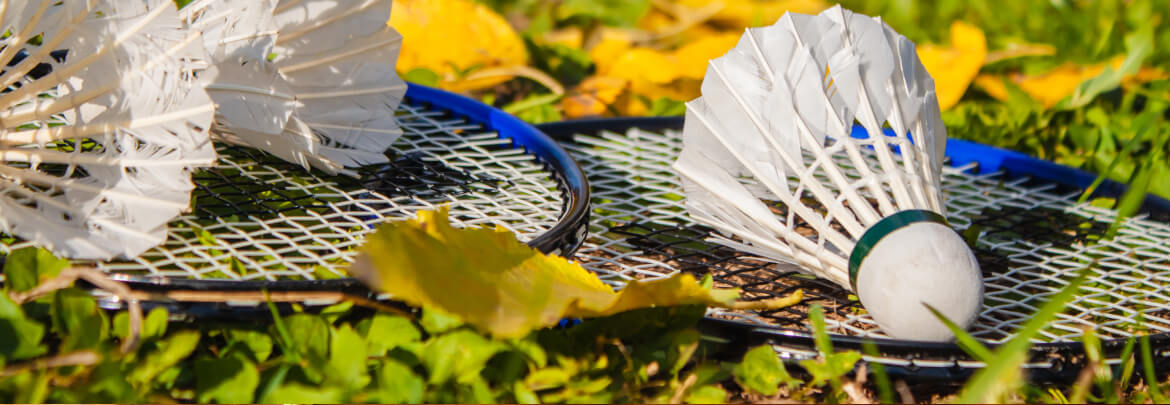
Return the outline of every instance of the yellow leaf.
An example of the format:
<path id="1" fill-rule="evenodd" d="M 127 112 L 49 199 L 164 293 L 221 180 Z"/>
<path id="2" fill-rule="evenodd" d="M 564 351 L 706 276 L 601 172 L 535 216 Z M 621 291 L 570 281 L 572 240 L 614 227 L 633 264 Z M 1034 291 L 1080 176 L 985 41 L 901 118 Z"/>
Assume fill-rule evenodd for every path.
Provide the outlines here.
<path id="1" fill-rule="evenodd" d="M 676 24 L 675 18 L 666 13 L 656 9 L 652 9 L 646 14 L 642 18 L 638 23 L 638 27 L 644 30 L 656 32 L 671 28 Z"/>
<path id="2" fill-rule="evenodd" d="M 1042 103 L 1045 108 L 1049 108 L 1073 92 L 1083 81 L 1098 75 L 1104 70 L 1104 64 L 1086 67 L 1067 64 L 1041 75 L 1027 77 L 1016 75 L 1011 79 L 1034 99 Z"/>
<path id="3" fill-rule="evenodd" d="M 1067 63 L 1041 74 L 1032 75 L 1012 74 L 1006 76 L 1017 85 L 1031 97 L 1039 102 L 1046 108 L 1050 108 L 1066 97 L 1072 94 L 1081 83 L 1101 74 L 1108 65 L 1118 70 L 1124 61 L 1125 55 L 1114 57 L 1108 62 L 1089 65 L 1079 65 Z M 976 84 L 991 96 L 1000 100 L 1006 100 L 1008 96 L 1002 82 L 1003 75 L 980 75 L 976 80 Z M 1123 85 L 1130 86 L 1169 77 L 1166 72 L 1156 68 L 1143 67 L 1135 74 L 1124 78 Z"/>
<path id="4" fill-rule="evenodd" d="M 974 81 L 977 86 L 994 98 L 1003 101 L 1008 99 L 1008 92 L 1006 87 L 1002 81 L 1002 76 L 990 74 L 979 74 Z"/>
<path id="5" fill-rule="evenodd" d="M 702 80 L 706 72 L 709 61 L 725 54 L 736 45 L 742 35 L 738 33 L 721 33 L 691 42 L 675 51 L 675 56 L 678 62 L 678 69 L 682 77 L 698 80 Z"/>
<path id="6" fill-rule="evenodd" d="M 757 26 L 770 25 L 777 21 L 786 12 L 791 12 L 807 14 L 815 14 L 829 7 L 829 4 L 822 0 L 677 0 L 678 4 L 686 7 L 697 8 L 704 7 L 714 3 L 722 3 L 723 7 L 711 19 L 730 28 L 740 28 Z"/>
<path id="7" fill-rule="evenodd" d="M 527 64 L 527 53 L 524 43 L 507 21 L 486 6 L 466 0 L 393 0 L 393 12 L 388 23 L 404 36 L 397 67 L 399 71 L 406 72 L 416 68 L 424 68 L 434 71 L 445 79 L 446 84 L 460 82 L 460 73 L 477 68 L 523 66 Z M 483 88 L 508 80 L 506 75 L 470 84 L 462 84 L 462 88 L 472 87 Z"/>
<path id="8" fill-rule="evenodd" d="M 984 64 L 987 55 L 986 40 L 984 34 L 979 28 L 956 20 L 951 26 L 950 46 L 927 44 L 917 47 L 918 55 L 924 66 L 934 80 L 940 108 L 945 111 L 954 106 L 961 98 Z"/>
<path id="9" fill-rule="evenodd" d="M 636 47 L 629 50 L 620 56 L 614 64 L 614 68 L 609 69 L 608 74 L 612 76 L 628 79 L 636 85 L 641 83 L 668 84 L 681 76 L 678 67 L 671 53 L 644 47 Z"/>
<path id="10" fill-rule="evenodd" d="M 604 38 L 588 52 L 596 67 L 596 74 L 605 76 L 613 71 L 618 70 L 616 61 L 627 53 L 631 49 L 632 45 L 631 41 L 623 38 Z"/>
<path id="11" fill-rule="evenodd" d="M 628 88 L 629 82 L 625 79 L 603 76 L 592 76 L 583 81 L 571 94 L 562 101 L 562 108 L 566 116 L 572 119 L 593 116 L 601 116 L 608 112 L 611 105 L 614 105 Z"/>
<path id="12" fill-rule="evenodd" d="M 713 290 L 702 287 L 689 273 L 654 281 L 633 281 L 618 294 L 587 270 L 558 256 L 546 256 L 517 241 L 512 234 L 502 229 L 454 228 L 448 223 L 447 210 L 419 212 L 418 219 L 387 224 L 370 236 L 350 272 L 374 288 L 412 305 L 434 308 L 460 316 L 465 322 L 498 337 L 521 337 L 536 329 L 553 325 L 566 317 L 587 317 L 606 316 L 631 309 L 696 304 L 736 307 L 737 290 Z M 789 301 L 774 304 L 793 304 Z"/>

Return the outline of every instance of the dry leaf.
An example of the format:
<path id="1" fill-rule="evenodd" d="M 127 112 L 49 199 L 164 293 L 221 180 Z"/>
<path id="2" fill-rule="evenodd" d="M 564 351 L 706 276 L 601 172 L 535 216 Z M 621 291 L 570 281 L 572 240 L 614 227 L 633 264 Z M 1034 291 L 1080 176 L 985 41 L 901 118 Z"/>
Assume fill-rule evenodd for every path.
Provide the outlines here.
<path id="1" fill-rule="evenodd" d="M 1066 97 L 1072 94 L 1081 83 L 1101 74 L 1108 65 L 1118 70 L 1126 58 L 1122 55 L 1114 58 L 1108 62 L 1089 65 L 1079 65 L 1067 63 L 1044 73 L 1035 75 L 1011 74 L 1006 77 L 1046 108 L 1050 108 Z M 1007 100 L 1008 94 L 1003 82 L 1003 75 L 982 74 L 976 78 L 976 84 L 987 93 L 998 100 Z M 1127 76 L 1122 84 L 1130 86 L 1169 77 L 1166 72 L 1158 68 L 1143 67 L 1135 75 Z"/>
<path id="2" fill-rule="evenodd" d="M 508 80 L 510 76 L 498 76 L 470 83 L 460 83 L 463 74 L 473 69 L 482 68 L 526 66 L 528 57 L 524 43 L 506 20 L 486 6 L 466 0 L 393 0 L 393 11 L 389 23 L 403 35 L 403 44 L 397 67 L 400 72 L 407 72 L 416 68 L 425 68 L 437 73 L 445 79 L 441 87 L 458 89 L 483 88 Z"/>
<path id="3" fill-rule="evenodd" d="M 691 275 L 682 273 L 667 279 L 631 282 L 618 294 L 589 271 L 559 256 L 547 256 L 516 240 L 513 234 L 502 229 L 469 228 L 457 229 L 448 224 L 447 208 L 420 212 L 418 219 L 386 224 L 368 239 L 350 272 L 374 288 L 412 305 L 435 308 L 459 316 L 469 324 L 499 337 L 521 337 L 536 329 L 554 325 L 565 317 L 599 317 L 639 308 L 686 305 L 711 305 L 735 308 L 739 290 L 704 288 Z M 801 297 L 795 295 L 787 301 L 773 303 L 772 307 L 792 304 Z"/>
<path id="4" fill-rule="evenodd" d="M 621 96 L 627 92 L 629 81 L 624 79 L 604 76 L 592 76 L 583 81 L 571 94 L 562 101 L 562 108 L 565 115 L 572 119 L 585 117 L 606 115 L 612 105 L 616 104 Z"/>
<path id="5" fill-rule="evenodd" d="M 827 2 L 820 0 L 680 0 L 675 3 L 686 7 L 697 8 L 705 7 L 713 3 L 722 3 L 723 7 L 711 18 L 722 25 L 732 28 L 739 28 L 769 25 L 775 22 L 786 12 L 790 12 L 809 14 L 817 14 L 830 6 Z"/>
<path id="6" fill-rule="evenodd" d="M 709 61 L 725 54 L 737 44 L 742 34 L 738 33 L 720 33 L 691 42 L 675 51 L 679 72 L 681 77 L 698 80 L 702 80 L 706 72 Z"/>
<path id="7" fill-rule="evenodd" d="M 918 56 L 926 69 L 934 80 L 940 108 L 945 111 L 954 106 L 961 98 L 984 64 L 987 55 L 986 40 L 983 32 L 977 27 L 956 20 L 951 26 L 950 46 L 927 44 L 917 47 Z"/>

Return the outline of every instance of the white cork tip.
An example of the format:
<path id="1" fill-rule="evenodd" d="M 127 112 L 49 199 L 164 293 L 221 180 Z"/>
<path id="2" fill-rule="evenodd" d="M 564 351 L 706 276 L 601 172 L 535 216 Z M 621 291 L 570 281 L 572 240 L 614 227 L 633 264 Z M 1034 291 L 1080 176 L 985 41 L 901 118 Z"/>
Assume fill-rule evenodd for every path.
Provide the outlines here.
<path id="1" fill-rule="evenodd" d="M 954 335 L 923 303 L 929 304 L 960 327 L 967 328 L 976 320 L 982 308 L 983 282 L 978 262 L 966 243 L 954 230 L 943 224 L 932 222 L 917 222 L 893 231 L 879 240 L 861 263 L 857 271 L 856 292 L 863 306 L 886 334 L 897 339 L 944 342 L 954 340 Z"/>

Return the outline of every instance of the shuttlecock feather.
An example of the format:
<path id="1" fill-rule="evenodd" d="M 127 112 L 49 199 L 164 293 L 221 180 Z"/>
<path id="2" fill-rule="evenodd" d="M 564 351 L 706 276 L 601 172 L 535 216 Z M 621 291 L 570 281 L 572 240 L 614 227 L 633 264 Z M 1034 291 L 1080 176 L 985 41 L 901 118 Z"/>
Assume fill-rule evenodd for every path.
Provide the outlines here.
<path id="1" fill-rule="evenodd" d="M 687 209 L 693 218 L 721 232 L 721 243 L 779 261 L 797 264 L 804 271 L 854 290 L 882 330 L 893 337 L 923 340 L 946 340 L 954 337 L 922 304 L 929 304 L 960 325 L 972 324 L 981 307 L 982 285 L 978 263 L 960 236 L 945 224 L 939 175 L 946 139 L 932 80 L 916 56 L 914 44 L 877 19 L 854 13 L 837 6 L 815 16 L 789 13 L 772 26 L 748 29 L 737 46 L 724 56 L 711 61 L 701 88 L 702 97 L 687 104 L 683 151 L 675 165 L 685 187 Z M 850 137 L 855 121 L 873 135 L 863 139 Z M 897 136 L 880 136 L 886 124 Z"/>
<path id="2" fill-rule="evenodd" d="M 0 40 L 0 60 L 8 63 L 0 69 L 0 194 L 0 230 L 49 248 L 59 255 L 81 259 L 107 259 L 116 256 L 133 257 L 165 240 L 167 222 L 188 208 L 193 185 L 189 173 L 193 167 L 211 165 L 216 157 L 208 135 L 215 107 L 194 77 L 193 57 L 202 53 L 202 45 L 183 27 L 171 0 L 65 0 L 61 1 L 0 1 L 0 21 L 8 31 Z"/>
<path id="3" fill-rule="evenodd" d="M 391 0 L 369 0 L 349 2 L 325 0 L 199 0 L 181 10 L 191 29 L 203 33 L 208 54 L 208 69 L 203 75 L 206 88 L 218 107 L 213 134 L 220 139 L 261 149 L 283 159 L 308 168 L 312 166 L 330 173 L 352 173 L 348 168 L 388 161 L 384 153 L 401 134 L 394 113 L 406 90 L 406 84 L 396 75 L 395 66 L 401 42 L 401 36 L 386 24 L 390 16 Z"/>

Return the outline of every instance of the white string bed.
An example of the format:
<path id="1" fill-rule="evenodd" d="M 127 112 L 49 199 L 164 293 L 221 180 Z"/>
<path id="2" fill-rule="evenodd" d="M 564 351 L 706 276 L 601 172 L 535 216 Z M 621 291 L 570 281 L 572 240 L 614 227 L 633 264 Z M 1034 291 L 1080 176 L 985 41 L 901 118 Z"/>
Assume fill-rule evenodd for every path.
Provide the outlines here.
<path id="1" fill-rule="evenodd" d="M 1079 191 L 1059 190 L 1055 184 L 1037 185 L 1027 179 L 1007 180 L 997 173 L 977 174 L 977 166 L 946 167 L 942 180 L 949 222 L 970 239 L 976 238 L 975 250 L 984 269 L 986 293 L 983 312 L 971 332 L 985 342 L 1003 342 L 1047 300 L 1096 259 L 1086 286 L 1060 317 L 1035 340 L 1043 342 L 1069 342 L 1077 339 L 1089 327 L 1106 339 L 1170 331 L 1170 295 L 1164 287 L 1170 276 L 1170 225 L 1138 217 L 1126 220 L 1114 240 L 1096 240 L 1114 219 L 1114 211 L 1076 203 Z M 710 234 L 687 218 L 679 180 L 670 167 L 681 149 L 681 132 L 652 133 L 635 129 L 626 134 L 577 135 L 574 143 L 565 145 L 590 178 L 594 207 L 589 239 L 577 253 L 577 259 L 607 282 L 618 287 L 629 280 L 665 277 L 681 271 L 714 275 L 717 285 L 741 287 L 749 297 L 768 298 L 803 288 L 809 298 L 800 306 L 770 313 L 714 312 L 709 315 L 765 325 L 805 328 L 808 305 L 817 301 L 826 307 L 830 332 L 844 335 L 884 337 L 850 293 L 830 283 L 794 273 L 793 269 L 726 248 L 709 240 Z M 845 158 L 837 163 L 856 174 Z"/>
<path id="2" fill-rule="evenodd" d="M 491 226 L 500 225 L 527 241 L 554 227 L 566 206 L 552 174 L 533 156 L 478 124 L 426 106 L 402 103 L 397 114 L 405 133 L 392 149 L 392 163 L 363 169 L 361 179 L 325 175 L 318 171 L 310 172 L 254 150 L 234 146 L 220 148 L 218 166 L 195 174 L 194 210 L 171 223 L 167 242 L 131 261 L 91 263 L 100 269 L 122 279 L 253 280 L 259 281 L 308 280 L 346 277 L 345 270 L 363 239 L 381 223 L 413 217 L 416 212 L 449 203 L 452 219 L 460 225 Z M 9 238 L 0 247 L 2 254 L 28 244 Z"/>

